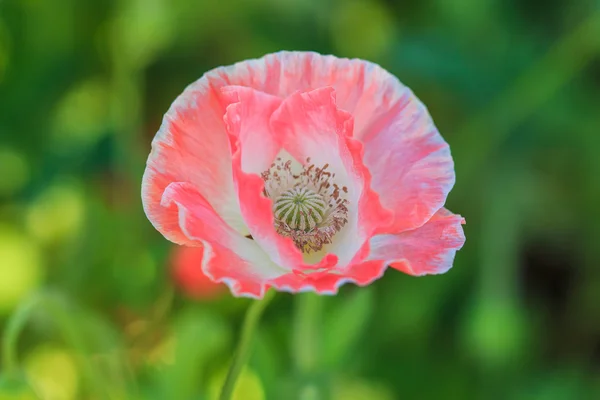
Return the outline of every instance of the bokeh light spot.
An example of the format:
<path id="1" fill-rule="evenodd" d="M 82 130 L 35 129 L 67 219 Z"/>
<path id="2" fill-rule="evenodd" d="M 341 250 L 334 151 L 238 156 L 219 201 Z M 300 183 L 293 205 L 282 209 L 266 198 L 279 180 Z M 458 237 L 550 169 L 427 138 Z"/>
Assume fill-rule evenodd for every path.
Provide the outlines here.
<path id="1" fill-rule="evenodd" d="M 393 393 L 383 385 L 366 381 L 359 379 L 345 379 L 337 381 L 333 387 L 332 400 L 361 400 L 365 399 L 374 400 L 393 400 L 394 398 Z"/>
<path id="2" fill-rule="evenodd" d="M 0 314 L 10 312 L 29 292 L 37 287 L 42 277 L 42 261 L 40 251 L 34 242 L 13 228 L 6 226 L 0 226 Z"/>
<path id="3" fill-rule="evenodd" d="M 373 0 L 353 0 L 346 2 L 341 2 L 338 10 L 332 16 L 332 34 L 335 47 L 339 50 L 339 55 L 346 57 L 356 57 L 374 60 L 378 59 L 384 54 L 391 44 L 394 38 L 394 24 L 389 12 L 383 4 Z"/>
<path id="4" fill-rule="evenodd" d="M 265 395 L 263 385 L 261 379 L 253 370 L 248 367 L 246 367 L 241 373 L 236 383 L 232 396 L 232 400 L 265 400 Z M 226 370 L 223 370 L 213 378 L 209 384 L 209 400 L 217 400 L 226 376 Z"/>
<path id="5" fill-rule="evenodd" d="M 55 400 L 72 400 L 77 398 L 79 383 L 79 373 L 74 358 L 67 350 L 49 345 L 45 345 L 35 349 L 27 355 L 25 362 L 25 370 L 31 383 L 40 394 L 42 399 Z"/>
<path id="6" fill-rule="evenodd" d="M 108 84 L 97 78 L 79 83 L 66 93 L 57 106 L 55 113 L 52 134 L 52 143 L 57 150 L 64 151 L 69 151 L 75 148 L 85 147 L 95 144 L 102 135 L 107 133 L 109 128 L 109 95 Z"/>
<path id="7" fill-rule="evenodd" d="M 26 227 L 32 236 L 44 243 L 59 241 L 71 237 L 80 231 L 84 219 L 85 211 L 85 204 L 83 196 L 80 189 L 73 184 L 64 183 L 60 183 L 52 186 L 44 192 L 31 204 L 26 213 Z"/>

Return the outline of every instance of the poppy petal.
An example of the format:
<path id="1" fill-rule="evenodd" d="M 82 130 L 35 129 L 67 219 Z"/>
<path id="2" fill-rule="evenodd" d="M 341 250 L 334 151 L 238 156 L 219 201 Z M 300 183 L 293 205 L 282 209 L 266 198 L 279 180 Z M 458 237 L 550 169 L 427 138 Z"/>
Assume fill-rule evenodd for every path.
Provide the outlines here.
<path id="1" fill-rule="evenodd" d="M 203 246 L 204 250 L 204 256 L 202 262 L 202 271 L 215 282 L 223 282 L 228 285 L 234 295 L 258 298 L 262 297 L 267 287 L 265 282 L 290 272 L 275 265 L 256 243 L 252 240 L 242 236 L 226 224 L 194 186 L 188 183 L 172 183 L 167 187 L 160 204 L 178 215 L 180 229 L 190 243 Z"/>
<path id="2" fill-rule="evenodd" d="M 333 88 L 323 88 L 305 93 L 295 93 L 280 103 L 277 98 L 248 88 L 227 87 L 223 90 L 229 100 L 236 101 L 228 106 L 225 118 L 230 136 L 238 139 L 232 143 L 232 148 L 236 148 L 233 158 L 234 177 L 244 218 L 253 236 L 278 264 L 294 269 L 312 269 L 331 268 L 340 257 L 339 267 L 344 267 L 353 259 L 355 254 L 379 226 L 389 223 L 390 214 L 379 205 L 377 194 L 369 189 L 370 175 L 361 163 L 362 145 L 351 138 L 352 120 L 350 115 L 336 107 Z M 282 236 L 275 230 L 272 201 L 263 195 L 265 183 L 260 175 L 270 167 L 280 152 L 288 154 L 298 163 L 313 164 L 319 167 L 328 165 L 337 184 L 344 187 L 353 206 L 349 207 L 348 226 L 338 233 L 334 241 L 320 257 L 304 257 L 289 238 Z"/>
<path id="3" fill-rule="evenodd" d="M 229 142 L 222 118 L 224 109 L 219 100 L 219 94 L 210 85 L 207 79 L 203 78 L 188 87 L 176 100 L 165 115 L 163 122 L 152 143 L 152 148 L 142 182 L 142 198 L 145 212 L 151 222 L 166 238 L 178 244 L 189 245 L 189 241 L 179 228 L 177 212 L 168 212 L 159 204 L 167 186 L 173 182 L 187 182 L 192 184 L 228 225 L 244 235 L 248 235 L 248 231 L 241 216 L 233 183 L 231 168 Z"/>
<path id="4" fill-rule="evenodd" d="M 388 234 L 374 236 L 370 242 L 371 247 L 370 260 L 384 260 L 392 267 L 408 274 L 419 276 L 429 274 L 439 274 L 447 272 L 452 266 L 455 254 L 464 244 L 465 238 L 462 226 L 466 221 L 459 215 L 453 214 L 445 209 L 441 209 L 425 224 L 421 227 L 411 231 L 407 231 L 394 235 Z"/>

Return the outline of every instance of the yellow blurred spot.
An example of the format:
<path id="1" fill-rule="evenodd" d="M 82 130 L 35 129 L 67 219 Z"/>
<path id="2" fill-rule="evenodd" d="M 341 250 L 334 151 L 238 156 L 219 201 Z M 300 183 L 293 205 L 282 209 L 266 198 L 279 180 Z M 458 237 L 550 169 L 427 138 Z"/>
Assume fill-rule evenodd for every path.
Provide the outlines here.
<path id="1" fill-rule="evenodd" d="M 175 363 L 175 353 L 176 345 L 177 341 L 174 335 L 170 334 L 157 345 L 149 352 L 147 356 L 147 360 L 148 364 L 157 366 L 172 365 Z"/>
<path id="2" fill-rule="evenodd" d="M 126 325 L 124 329 L 125 334 L 129 337 L 136 337 L 141 335 L 142 334 L 147 331 L 149 325 L 149 321 L 138 319 L 140 320 L 135 320 Z"/>
<path id="3" fill-rule="evenodd" d="M 44 400 L 72 400 L 77 398 L 79 383 L 79 376 L 76 364 L 72 355 L 64 349 L 46 345 L 35 349 L 27 356 L 24 364 L 25 371 L 32 385 Z"/>
<path id="4" fill-rule="evenodd" d="M 109 116 L 109 92 L 107 83 L 98 79 L 83 81 L 71 89 L 59 102 L 54 117 L 52 133 L 52 144 L 59 150 L 70 150 L 95 144 L 102 134 L 108 132 Z"/>
<path id="5" fill-rule="evenodd" d="M 29 178 L 29 167 L 25 158 L 22 154 L 14 149 L 7 147 L 0 147 L 0 178 L 0 196 L 9 196 L 19 191 L 27 182 Z"/>
<path id="6" fill-rule="evenodd" d="M 326 397 L 319 394 L 319 388 L 315 385 L 308 385 L 300 389 L 299 398 L 299 400 L 319 400 L 323 398 L 324 397 Z"/>
<path id="7" fill-rule="evenodd" d="M 85 211 L 85 207 L 83 195 L 79 189 L 73 185 L 67 183 L 54 185 L 40 195 L 30 206 L 26 212 L 26 227 L 33 237 L 45 243 L 57 241 L 70 237 L 79 232 L 83 222 Z"/>
<path id="8" fill-rule="evenodd" d="M 235 388 L 231 398 L 233 400 L 264 400 L 265 398 L 264 389 L 259 376 L 252 370 L 248 367 L 245 367 L 238 379 L 235 385 Z M 211 400 L 218 400 L 221 389 L 226 377 L 227 371 L 225 370 L 215 375 L 209 384 L 209 394 L 208 398 Z"/>
<path id="9" fill-rule="evenodd" d="M 394 39 L 394 22 L 388 9 L 380 2 L 373 0 L 353 0 L 345 2 L 340 2 L 340 8 L 332 14 L 332 33 L 334 44 L 338 51 L 338 56 L 355 57 L 376 60 L 384 54 Z"/>
<path id="10" fill-rule="evenodd" d="M 370 382 L 354 379 L 349 379 L 336 382 L 333 386 L 331 400 L 361 400 L 365 399 L 374 400 L 392 400 L 395 398 L 392 392 L 386 387 L 382 385 Z"/>
<path id="11" fill-rule="evenodd" d="M 119 58 L 119 62 L 129 62 L 134 67 L 143 67 L 149 63 L 164 49 L 168 46 L 174 37 L 176 22 L 173 18 L 170 1 L 164 0 L 132 0 L 126 2 L 114 24 L 112 34 L 112 42 L 115 46 L 115 56 Z"/>
<path id="12" fill-rule="evenodd" d="M 0 226 L 0 314 L 10 312 L 29 292 L 37 287 L 41 279 L 42 274 L 41 257 L 38 247 L 33 241 L 9 227 Z"/>
<path id="13" fill-rule="evenodd" d="M 39 400 L 39 399 L 35 394 L 30 391 L 22 391 L 24 392 L 10 393 L 0 393 L 0 400 Z"/>

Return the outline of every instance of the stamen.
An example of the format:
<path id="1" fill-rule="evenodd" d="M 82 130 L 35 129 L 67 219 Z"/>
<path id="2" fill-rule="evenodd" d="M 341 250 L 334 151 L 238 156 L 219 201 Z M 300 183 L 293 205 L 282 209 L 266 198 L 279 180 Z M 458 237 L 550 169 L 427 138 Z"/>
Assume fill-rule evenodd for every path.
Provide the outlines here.
<path id="1" fill-rule="evenodd" d="M 281 235 L 292 238 L 297 247 L 306 253 L 321 250 L 324 245 L 332 242 L 332 238 L 347 222 L 347 200 L 341 197 L 340 192 L 347 193 L 347 187 L 340 187 L 335 183 L 330 181 L 336 176 L 327 170 L 329 163 L 320 168 L 310 163 L 310 158 L 306 159 L 307 163 L 300 174 L 292 174 L 292 161 L 282 162 L 281 158 L 277 158 L 269 170 L 263 172 L 262 177 L 265 182 L 264 194 L 273 200 L 273 208 L 276 229 Z"/>

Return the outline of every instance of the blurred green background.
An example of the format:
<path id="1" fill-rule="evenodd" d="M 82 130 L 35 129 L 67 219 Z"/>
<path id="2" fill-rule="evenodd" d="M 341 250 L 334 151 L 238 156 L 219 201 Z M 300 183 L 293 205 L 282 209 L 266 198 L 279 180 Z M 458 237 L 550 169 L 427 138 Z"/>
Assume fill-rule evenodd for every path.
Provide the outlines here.
<path id="1" fill-rule="evenodd" d="M 425 0 L 412 2 L 373 0 L 106 0 L 5 0 L 0 3 L 0 325 L 3 342 L 0 399 L 215 399 L 234 346 L 241 320 L 249 302 L 212 289 L 199 296 L 186 274 L 173 272 L 182 256 L 146 220 L 140 203 L 140 182 L 151 141 L 167 108 L 184 87 L 212 68 L 279 50 L 308 50 L 373 60 L 396 75 L 424 101 L 453 151 L 458 180 L 447 207 L 467 218 L 467 242 L 449 274 L 415 279 L 392 270 L 366 289 L 345 285 L 337 297 L 279 294 L 264 316 L 250 361 L 235 395 L 238 400 L 285 399 L 385 400 L 398 399 L 600 399 L 600 27 L 599 0 Z"/>

